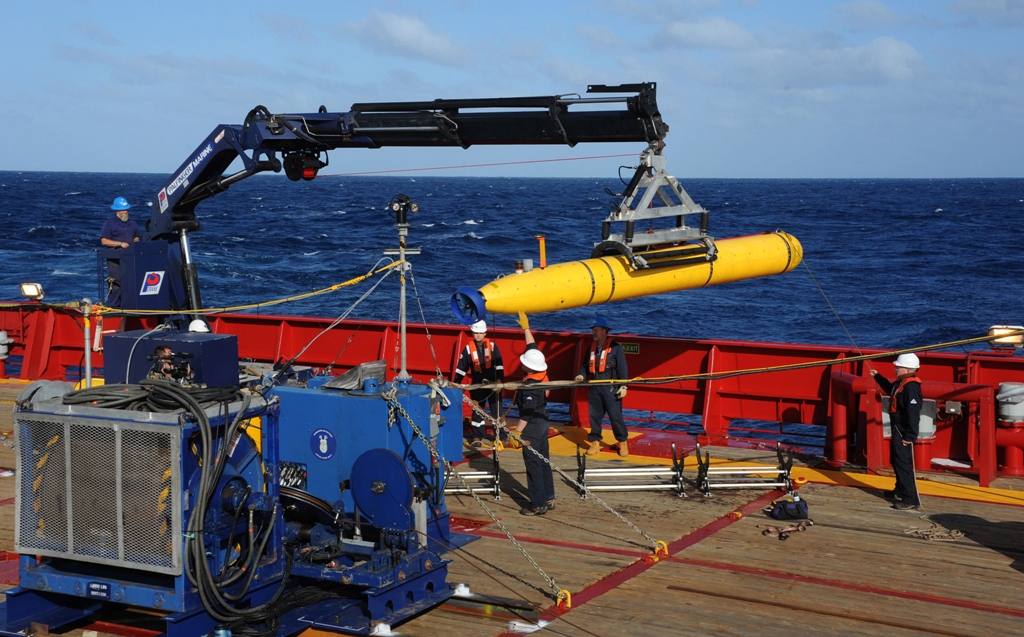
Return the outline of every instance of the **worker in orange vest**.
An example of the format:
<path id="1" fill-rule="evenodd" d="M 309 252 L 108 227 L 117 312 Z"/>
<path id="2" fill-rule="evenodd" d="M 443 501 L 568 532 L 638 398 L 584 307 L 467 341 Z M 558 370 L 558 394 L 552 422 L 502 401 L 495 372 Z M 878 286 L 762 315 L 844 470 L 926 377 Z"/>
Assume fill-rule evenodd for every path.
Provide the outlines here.
<path id="1" fill-rule="evenodd" d="M 916 373 L 920 366 L 919 358 L 913 352 L 899 355 L 895 362 L 896 380 L 891 382 L 873 369 L 869 371 L 881 389 L 890 395 L 889 414 L 891 428 L 890 447 L 890 461 L 896 477 L 895 489 L 885 492 L 886 497 L 896 500 L 892 508 L 903 510 L 917 510 L 920 506 L 920 501 L 913 462 L 913 444 L 918 439 L 920 415 L 923 403 L 921 381 L 917 378 Z"/>
<path id="2" fill-rule="evenodd" d="M 590 455 L 597 454 L 600 450 L 602 435 L 602 419 L 607 412 L 619 448 L 618 452 L 620 456 L 628 456 L 628 431 L 624 422 L 622 411 L 622 401 L 627 391 L 626 385 L 600 383 L 589 387 L 588 406 L 591 428 L 588 438 L 590 445 L 586 453 Z M 593 380 L 628 379 L 628 372 L 625 357 L 621 346 L 609 337 L 611 326 L 603 316 L 596 316 L 591 327 L 593 339 L 589 354 L 585 359 L 575 381 Z"/>
<path id="3" fill-rule="evenodd" d="M 487 323 L 483 320 L 479 320 L 471 325 L 473 340 L 463 349 L 457 364 L 453 380 L 457 383 L 464 383 L 467 378 L 474 384 L 504 382 L 504 368 L 500 350 L 494 342 L 487 338 Z M 469 393 L 471 399 L 475 401 L 496 420 L 499 415 L 501 400 L 500 393 L 489 389 L 472 389 Z M 474 410 L 471 420 L 470 444 L 474 447 L 482 447 L 485 436 L 485 418 Z M 508 436 L 502 436 L 503 441 Z"/>

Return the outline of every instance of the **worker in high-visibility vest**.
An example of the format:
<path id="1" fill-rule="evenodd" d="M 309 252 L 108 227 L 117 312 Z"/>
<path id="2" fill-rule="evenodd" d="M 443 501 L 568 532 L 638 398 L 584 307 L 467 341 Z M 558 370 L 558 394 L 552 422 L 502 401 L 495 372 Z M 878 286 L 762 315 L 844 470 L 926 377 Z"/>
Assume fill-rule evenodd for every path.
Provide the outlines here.
<path id="1" fill-rule="evenodd" d="M 628 431 L 624 422 L 622 411 L 622 401 L 627 391 L 626 385 L 602 384 L 589 386 L 588 407 L 591 429 L 587 439 L 591 443 L 586 453 L 591 456 L 601 451 L 602 427 L 602 418 L 607 414 L 619 448 L 618 452 L 620 456 L 628 456 Z M 587 380 L 629 379 L 625 357 L 621 346 L 608 337 L 611 327 L 605 317 L 597 316 L 591 325 L 593 340 L 589 353 L 575 379 L 578 383 Z"/>
<path id="2" fill-rule="evenodd" d="M 504 382 L 504 368 L 500 350 L 494 342 L 487 338 L 487 324 L 483 319 L 472 324 L 473 342 L 469 343 L 462 351 L 455 370 L 453 381 L 462 384 L 468 377 L 472 384 Z M 500 393 L 489 389 L 472 389 L 469 393 L 471 399 L 475 401 L 496 420 L 499 416 L 501 401 Z M 485 421 L 483 416 L 474 411 L 471 420 L 470 444 L 475 447 L 481 447 L 486 436 Z"/>

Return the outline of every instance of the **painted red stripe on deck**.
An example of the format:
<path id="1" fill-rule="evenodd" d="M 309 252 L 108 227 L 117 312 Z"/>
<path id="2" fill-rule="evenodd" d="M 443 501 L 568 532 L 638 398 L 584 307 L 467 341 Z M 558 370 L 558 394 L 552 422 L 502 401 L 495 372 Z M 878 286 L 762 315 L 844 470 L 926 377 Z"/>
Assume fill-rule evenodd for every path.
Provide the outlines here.
<path id="1" fill-rule="evenodd" d="M 125 637 L 157 637 L 163 634 L 161 631 L 151 630 L 133 626 L 128 626 L 105 621 L 96 621 L 82 627 L 82 631 L 91 630 L 101 633 L 105 633 Z"/>
<path id="2" fill-rule="evenodd" d="M 859 584 L 790 573 L 737 565 L 676 557 L 670 557 L 670 561 L 678 563 L 724 571 L 754 575 L 818 585 L 879 595 L 956 607 L 1017 617 L 1024 617 L 1024 610 L 998 606 L 922 593 L 917 593 L 884 588 L 870 585 Z"/>
<path id="3" fill-rule="evenodd" d="M 653 560 L 640 559 L 572 595 L 572 609 L 567 609 L 553 605 L 541 611 L 540 615 L 542 620 L 549 621 L 556 619 L 616 588 L 651 568 L 657 563 Z M 670 555 L 699 542 L 740 519 L 731 512 L 685 536 L 669 545 Z M 775 499 L 784 494 L 779 491 L 774 491 L 738 509 L 744 516 L 759 510 Z M 601 547 L 543 540 L 545 544 L 579 548 L 603 553 L 634 554 L 620 549 L 607 550 Z M 497 637 L 518 637 L 522 633 L 506 632 L 498 633 Z"/>

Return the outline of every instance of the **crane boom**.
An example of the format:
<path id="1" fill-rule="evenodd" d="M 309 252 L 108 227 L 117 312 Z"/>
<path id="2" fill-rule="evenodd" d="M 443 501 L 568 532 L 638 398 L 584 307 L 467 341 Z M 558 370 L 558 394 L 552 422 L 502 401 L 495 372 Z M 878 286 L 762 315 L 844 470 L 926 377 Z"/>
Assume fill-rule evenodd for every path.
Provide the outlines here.
<path id="1" fill-rule="evenodd" d="M 154 196 L 145 239 L 169 242 L 168 258 L 172 287 L 172 304 L 183 310 L 201 309 L 197 274 L 189 253 L 188 233 L 200 229 L 195 214 L 196 204 L 259 172 L 283 170 L 291 180 L 312 179 L 327 163 L 326 152 L 337 148 L 426 147 L 493 145 L 575 144 L 593 142 L 645 142 L 658 153 L 668 130 L 657 108 L 655 82 L 616 85 L 588 85 L 587 96 L 573 95 L 472 99 L 442 99 L 420 102 L 355 103 L 348 112 L 329 112 L 322 105 L 316 113 L 274 114 L 261 105 L 251 110 L 241 125 L 218 125 Z M 241 159 L 242 169 L 234 174 L 224 174 L 236 159 Z"/>

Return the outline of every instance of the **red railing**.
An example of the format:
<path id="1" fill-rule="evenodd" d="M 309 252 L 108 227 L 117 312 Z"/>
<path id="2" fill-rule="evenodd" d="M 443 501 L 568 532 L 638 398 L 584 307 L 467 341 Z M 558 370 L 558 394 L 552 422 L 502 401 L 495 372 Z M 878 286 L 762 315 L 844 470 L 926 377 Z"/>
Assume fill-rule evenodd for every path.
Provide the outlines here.
<path id="1" fill-rule="evenodd" d="M 630 377 L 657 377 L 723 373 L 833 360 L 831 365 L 703 379 L 680 380 L 663 385 L 631 385 L 624 407 L 641 412 L 700 415 L 703 428 L 701 444 L 735 444 L 746 428 L 729 425 L 738 420 L 825 426 L 825 456 L 836 463 L 851 462 L 876 470 L 888 467 L 888 455 L 882 435 L 880 398 L 863 362 L 843 362 L 857 353 L 848 347 L 717 340 L 699 340 L 616 334 L 616 339 L 626 348 Z M 1024 358 L 980 351 L 968 353 L 932 352 L 921 354 L 921 376 L 927 396 L 938 401 L 939 414 L 935 438 L 918 446 L 918 469 L 929 469 L 933 458 L 947 458 L 971 465 L 970 472 L 986 485 L 997 475 L 1024 475 L 1024 428 L 998 421 L 993 397 L 1000 383 L 1024 381 Z M 0 308 L 0 327 L 12 338 L 11 357 L 21 359 L 20 378 L 77 379 L 84 373 L 84 340 L 81 315 L 26 303 L 14 308 Z M 331 322 L 326 319 L 286 316 L 228 314 L 209 317 L 214 332 L 237 334 L 241 358 L 267 362 L 291 358 Z M 385 359 L 393 373 L 399 365 L 397 324 L 377 321 L 345 321 L 320 338 L 298 363 L 341 373 L 367 360 Z M 450 325 L 408 326 L 407 370 L 422 381 L 438 373 L 450 378 L 460 350 L 468 341 L 467 329 Z M 589 334 L 570 332 L 542 332 L 535 335 L 547 357 L 551 379 L 572 379 L 591 344 Z M 496 328 L 490 335 L 503 353 L 508 378 L 519 377 L 518 357 L 526 348 L 519 330 Z M 552 401 L 567 403 L 573 423 L 587 423 L 586 391 L 564 390 L 553 393 Z M 120 330 L 121 318 L 109 318 L 93 326 L 102 330 Z M 151 323 L 131 318 L 125 327 L 135 329 Z M 102 351 L 93 353 L 93 367 L 103 368 Z M 951 400 L 965 404 L 961 411 L 945 409 Z M 877 361 L 874 366 L 891 376 L 891 366 Z"/>

